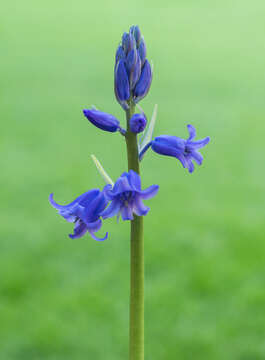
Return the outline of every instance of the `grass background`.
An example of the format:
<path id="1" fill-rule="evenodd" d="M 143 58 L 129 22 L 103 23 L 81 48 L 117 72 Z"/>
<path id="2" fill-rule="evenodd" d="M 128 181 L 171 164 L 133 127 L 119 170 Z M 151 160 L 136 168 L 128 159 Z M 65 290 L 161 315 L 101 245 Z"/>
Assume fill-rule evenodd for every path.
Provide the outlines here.
<path id="1" fill-rule="evenodd" d="M 155 102 L 159 105 L 158 120 L 155 135 L 172 134 L 187 137 L 186 124 L 191 123 L 198 129 L 198 139 L 210 135 L 211 143 L 202 151 L 205 157 L 203 166 L 190 175 L 172 158 L 160 157 L 150 151 L 143 162 L 143 181 L 145 186 L 158 182 L 162 188 L 156 198 L 149 201 L 151 210 L 145 222 L 146 276 L 146 359 L 249 360 L 265 360 L 265 293 L 264 280 L 265 242 L 264 206 L 265 198 L 264 138 L 265 124 L 264 85 L 265 76 L 264 19 L 265 4 L 263 0 L 185 1 L 91 1 L 77 0 L 15 1 L 2 3 L 0 29 L 1 42 L 0 93 L 1 121 L 0 144 L 1 173 L 0 180 L 1 215 L 0 238 L 0 358 L 4 360 L 127 359 L 128 326 L 129 258 L 128 223 L 116 224 L 114 218 L 105 222 L 102 232 L 110 231 L 109 241 L 98 243 L 87 237 L 72 242 L 67 236 L 73 227 L 56 214 L 48 202 L 48 194 L 53 191 L 58 202 L 69 201 L 82 192 L 104 185 L 88 155 L 95 153 L 113 178 L 117 178 L 126 167 L 125 145 L 119 135 L 104 133 L 89 125 L 82 115 L 82 108 L 94 105 L 123 119 L 124 115 L 113 95 L 113 65 L 114 53 L 122 33 L 132 24 L 139 24 L 148 46 L 148 58 L 154 61 L 154 79 L 149 96 L 141 103 L 150 119 Z"/>

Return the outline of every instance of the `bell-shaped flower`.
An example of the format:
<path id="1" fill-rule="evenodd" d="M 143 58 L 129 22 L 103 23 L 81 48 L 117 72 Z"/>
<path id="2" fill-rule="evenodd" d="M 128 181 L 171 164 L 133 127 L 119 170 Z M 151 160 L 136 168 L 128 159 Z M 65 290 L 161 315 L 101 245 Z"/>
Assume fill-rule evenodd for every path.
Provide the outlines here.
<path id="1" fill-rule="evenodd" d="M 188 125 L 189 137 L 187 140 L 174 136 L 163 135 L 157 137 L 147 145 L 145 149 L 144 148 L 141 155 L 140 153 L 140 158 L 142 158 L 144 152 L 151 146 L 152 150 L 159 154 L 174 157 L 178 159 L 182 163 L 183 167 L 188 169 L 191 174 L 194 170 L 194 166 L 193 159 L 198 165 L 202 165 L 203 157 L 197 150 L 205 146 L 210 140 L 209 136 L 201 140 L 194 141 L 196 134 L 196 130 L 192 125 Z"/>
<path id="2" fill-rule="evenodd" d="M 94 239 L 100 241 L 107 239 L 108 235 L 107 232 L 104 238 L 98 238 L 95 234 L 95 232 L 99 231 L 102 225 L 102 221 L 100 218 L 100 213 L 104 210 L 108 203 L 108 199 L 106 197 L 106 192 L 109 188 L 108 184 L 102 192 L 98 189 L 94 189 L 86 192 L 75 199 L 74 201 L 67 205 L 60 205 L 55 202 L 53 198 L 53 194 L 50 194 L 49 199 L 50 202 L 53 207 L 59 211 L 57 212 L 69 222 L 75 223 L 74 229 L 74 233 L 68 236 L 73 239 L 82 237 L 84 235 L 88 232 L 92 237 Z"/>
<path id="3" fill-rule="evenodd" d="M 118 129 L 123 134 L 125 130 L 120 127 L 120 123 L 118 119 L 112 115 L 95 109 L 85 109 L 84 108 L 83 113 L 88 120 L 94 125 L 99 128 L 105 131 L 112 132 L 116 132 Z"/>
<path id="4" fill-rule="evenodd" d="M 135 214 L 138 216 L 145 216 L 150 209 L 144 205 L 142 200 L 148 199 L 153 197 L 157 194 L 159 187 L 158 185 L 153 185 L 144 190 L 141 189 L 141 179 L 139 175 L 131 169 L 128 173 L 124 172 L 117 180 L 112 190 L 106 191 L 106 195 L 111 202 L 107 209 L 104 210 L 101 214 L 102 218 L 104 219 L 112 217 L 116 215 L 121 215 L 123 220 L 133 220 Z"/>

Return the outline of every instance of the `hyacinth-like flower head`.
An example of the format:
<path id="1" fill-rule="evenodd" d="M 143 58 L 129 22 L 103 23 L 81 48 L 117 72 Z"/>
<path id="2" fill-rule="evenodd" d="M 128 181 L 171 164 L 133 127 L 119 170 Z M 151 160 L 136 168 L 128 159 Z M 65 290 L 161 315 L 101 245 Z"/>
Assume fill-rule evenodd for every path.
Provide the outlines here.
<path id="1" fill-rule="evenodd" d="M 186 167 L 191 174 L 194 170 L 194 166 L 193 159 L 198 165 L 202 165 L 203 157 L 197 150 L 205 146 L 210 140 L 209 136 L 201 140 L 194 141 L 196 134 L 195 128 L 191 125 L 187 125 L 189 133 L 189 137 L 187 140 L 174 136 L 163 135 L 157 137 L 151 142 L 148 145 L 143 151 L 143 154 L 150 145 L 152 150 L 159 154 L 163 155 L 170 156 L 177 158 L 182 164 L 185 169 Z M 140 154 L 140 158 L 144 155 Z"/>
<path id="2" fill-rule="evenodd" d="M 98 189 L 94 189 L 86 192 L 75 199 L 74 201 L 67 205 L 60 205 L 55 202 L 53 198 L 53 194 L 50 194 L 49 199 L 50 202 L 53 207 L 59 211 L 57 212 L 69 222 L 75 223 L 74 229 L 74 233 L 68 236 L 73 239 L 82 237 L 87 232 L 91 235 L 93 239 L 100 241 L 107 239 L 108 235 L 107 232 L 104 238 L 98 238 L 94 233 L 100 230 L 102 225 L 102 221 L 99 214 L 104 210 L 107 205 L 108 201 L 105 195 L 106 190 L 110 188 L 107 185 L 102 192 Z"/>
<path id="3" fill-rule="evenodd" d="M 140 216 L 144 216 L 149 212 L 149 207 L 144 205 L 142 200 L 148 199 L 153 197 L 157 194 L 159 187 L 158 185 L 153 185 L 144 190 L 141 189 L 141 181 L 140 177 L 137 173 L 130 169 L 129 173 L 125 172 L 119 177 L 114 185 L 113 189 L 106 191 L 106 195 L 111 202 L 108 208 L 104 210 L 101 214 L 102 218 L 105 219 L 117 215 L 121 215 L 123 220 L 133 220 L 134 217 L 133 214 Z"/>
<path id="4" fill-rule="evenodd" d="M 132 26 L 129 31 L 129 33 L 124 33 L 122 37 L 122 41 L 116 52 L 114 77 L 115 75 L 114 88 L 117 100 L 126 111 L 128 109 L 128 105 L 127 101 L 132 98 L 135 104 L 146 96 L 150 88 L 152 80 L 152 72 L 150 64 L 146 57 L 146 46 L 138 26 Z"/>

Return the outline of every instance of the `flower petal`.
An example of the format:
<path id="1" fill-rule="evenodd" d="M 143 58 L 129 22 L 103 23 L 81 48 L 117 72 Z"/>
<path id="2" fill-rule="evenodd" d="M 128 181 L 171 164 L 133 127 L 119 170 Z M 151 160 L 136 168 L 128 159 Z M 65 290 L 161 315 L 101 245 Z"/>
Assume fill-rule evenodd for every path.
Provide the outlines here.
<path id="1" fill-rule="evenodd" d="M 85 207 L 91 203 L 100 193 L 100 190 L 98 189 L 93 189 L 84 194 L 84 197 L 79 200 L 79 205 Z"/>
<path id="2" fill-rule="evenodd" d="M 49 200 L 51 205 L 58 210 L 63 209 L 71 208 L 74 205 L 83 197 L 84 197 L 85 194 L 80 195 L 79 197 L 74 200 L 74 201 L 67 205 L 60 205 L 54 201 L 53 197 L 53 193 L 52 192 L 49 196 Z"/>
<path id="3" fill-rule="evenodd" d="M 143 199 L 149 199 L 155 196 L 157 193 L 159 189 L 159 186 L 157 185 L 151 185 L 150 187 L 146 188 L 146 189 L 139 192 L 140 197 Z"/>
<path id="4" fill-rule="evenodd" d="M 186 157 L 187 164 L 188 170 L 191 174 L 194 170 L 194 165 L 192 161 L 191 157 Z"/>
<path id="5" fill-rule="evenodd" d="M 117 180 L 114 186 L 113 190 L 109 191 L 110 196 L 116 196 L 123 192 L 127 191 L 131 191 L 132 189 L 131 184 L 130 186 L 129 180 L 127 176 L 127 173 L 123 174 L 117 179 Z"/>
<path id="6" fill-rule="evenodd" d="M 104 210 L 108 203 L 108 201 L 104 193 L 102 191 L 98 196 L 94 198 L 92 202 L 85 208 L 84 215 L 83 213 L 84 219 L 82 219 L 86 222 L 93 222 L 97 220 L 99 216 L 100 213 Z"/>
<path id="7" fill-rule="evenodd" d="M 95 189 L 88 191 L 79 196 L 73 201 L 70 203 L 66 205 L 60 205 L 54 201 L 52 192 L 49 196 L 49 200 L 52 206 L 57 209 L 59 210 L 62 209 L 72 208 L 76 203 L 78 203 L 82 205 L 85 203 L 83 202 L 91 201 L 91 199 L 97 195 L 100 191 L 97 189 Z"/>
<path id="8" fill-rule="evenodd" d="M 147 214 L 150 209 L 149 207 L 145 206 L 141 198 L 142 197 L 138 195 L 137 197 L 136 195 L 134 202 L 134 206 L 133 210 L 135 214 L 139 216 L 143 216 L 147 215 Z"/>
<path id="9" fill-rule="evenodd" d="M 74 234 L 69 234 L 69 237 L 72 239 L 80 238 L 81 237 L 87 232 L 87 228 L 85 224 L 83 222 L 77 221 L 74 228 Z"/>
<path id="10" fill-rule="evenodd" d="M 102 221 L 103 220 L 99 219 L 94 222 L 86 223 L 86 225 L 88 229 L 88 231 L 96 232 L 100 230 L 102 226 Z"/>
<path id="11" fill-rule="evenodd" d="M 186 147 L 188 151 L 192 151 L 192 150 L 201 148 L 208 144 L 210 140 L 210 139 L 211 138 L 207 137 L 201 140 L 188 142 L 190 141 L 188 141 Z"/>
<path id="12" fill-rule="evenodd" d="M 182 154 L 178 155 L 175 157 L 180 161 L 184 168 L 187 168 L 188 166 L 185 156 Z"/>
<path id="13" fill-rule="evenodd" d="M 140 191 L 141 191 L 141 179 L 139 175 L 135 171 L 131 170 L 130 169 L 128 179 L 133 190 Z"/>
<path id="14" fill-rule="evenodd" d="M 78 216 L 77 211 L 78 213 L 78 207 L 77 203 L 76 206 L 74 206 L 69 210 L 62 209 L 57 212 L 63 217 L 63 218 L 69 222 L 75 222 Z"/>
<path id="15" fill-rule="evenodd" d="M 108 233 L 107 231 L 104 237 L 105 238 L 100 238 L 95 235 L 94 233 L 89 231 L 90 234 L 93 239 L 97 241 L 103 241 L 107 239 L 108 237 Z"/>
<path id="16" fill-rule="evenodd" d="M 132 207 L 130 206 L 123 206 L 121 209 L 121 215 L 123 220 L 133 220 L 133 216 Z"/>
<path id="17" fill-rule="evenodd" d="M 196 136 L 196 129 L 191 125 L 187 125 L 188 130 L 189 134 L 189 136 L 188 141 L 189 141 L 193 140 Z"/>
<path id="18" fill-rule="evenodd" d="M 197 151 L 194 151 L 190 153 L 191 157 L 196 161 L 198 165 L 201 165 L 203 160 L 203 156 Z"/>
<path id="19" fill-rule="evenodd" d="M 109 218 L 114 216 L 117 215 L 120 210 L 120 206 L 121 204 L 119 200 L 118 199 L 114 199 L 108 207 L 108 208 L 103 211 L 100 215 L 101 215 L 103 219 Z"/>

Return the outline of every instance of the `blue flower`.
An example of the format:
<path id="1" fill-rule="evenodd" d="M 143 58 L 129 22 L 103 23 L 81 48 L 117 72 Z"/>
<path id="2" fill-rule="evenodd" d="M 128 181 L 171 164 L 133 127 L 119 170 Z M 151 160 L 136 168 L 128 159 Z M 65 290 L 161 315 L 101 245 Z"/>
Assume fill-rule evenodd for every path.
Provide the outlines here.
<path id="1" fill-rule="evenodd" d="M 154 197 L 158 191 L 159 187 L 158 185 L 153 185 L 144 190 L 141 190 L 141 179 L 139 175 L 131 169 L 128 173 L 124 172 L 117 180 L 112 190 L 106 191 L 106 195 L 111 202 L 108 208 L 101 213 L 102 218 L 105 219 L 117 215 L 119 216 L 121 214 L 123 220 L 133 220 L 133 214 L 136 214 L 138 216 L 144 216 L 149 212 L 149 208 L 143 204 L 142 200 L 148 199 Z"/>
<path id="2" fill-rule="evenodd" d="M 126 111 L 128 108 L 128 101 L 131 97 L 135 104 L 145 97 L 149 90 L 152 80 L 152 72 L 151 67 L 146 57 L 146 46 L 138 26 L 132 26 L 129 31 L 129 33 L 124 33 L 123 35 L 121 44 L 117 48 L 115 59 L 115 69 L 114 73 L 115 77 L 115 84 L 114 89 L 117 100 Z"/>
<path id="3" fill-rule="evenodd" d="M 146 145 L 144 149 L 140 152 L 139 158 L 142 159 L 144 154 L 151 145 L 152 150 L 159 154 L 174 157 L 178 159 L 182 163 L 183 167 L 188 169 L 191 174 L 194 170 L 193 159 L 198 165 L 202 165 L 203 157 L 197 150 L 203 147 L 210 142 L 210 138 L 208 137 L 197 141 L 193 141 L 196 135 L 196 130 L 192 125 L 188 125 L 189 137 L 187 140 L 174 136 L 164 135 L 156 137 L 155 139 Z"/>
<path id="4" fill-rule="evenodd" d="M 49 199 L 50 202 L 53 207 L 58 210 L 58 213 L 62 216 L 69 222 L 75 223 L 74 229 L 74 233 L 68 236 L 73 239 L 82 237 L 87 232 L 89 232 L 93 239 L 100 241 L 107 239 L 108 235 L 107 232 L 104 238 L 98 238 L 94 233 L 100 230 L 102 225 L 102 221 L 99 214 L 104 210 L 108 203 L 106 196 L 106 191 L 109 190 L 110 185 L 107 185 L 102 192 L 98 189 L 94 189 L 87 192 L 77 197 L 74 201 L 67 205 L 60 205 L 55 202 L 53 198 L 53 194 L 50 194 Z"/>
<path id="5" fill-rule="evenodd" d="M 115 132 L 118 130 L 123 133 L 126 132 L 120 126 L 119 120 L 114 117 L 113 115 L 93 109 L 84 109 L 83 112 L 85 116 L 92 124 L 101 129 L 105 131 L 111 132 Z"/>
<path id="6" fill-rule="evenodd" d="M 130 128 L 131 132 L 135 133 L 139 133 L 143 131 L 145 131 L 144 130 L 146 126 L 147 122 L 146 118 L 144 114 L 134 114 L 131 118 L 129 124 L 130 124 Z"/>

